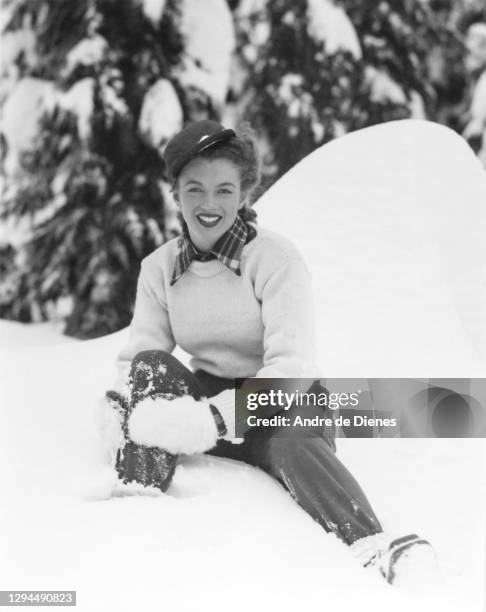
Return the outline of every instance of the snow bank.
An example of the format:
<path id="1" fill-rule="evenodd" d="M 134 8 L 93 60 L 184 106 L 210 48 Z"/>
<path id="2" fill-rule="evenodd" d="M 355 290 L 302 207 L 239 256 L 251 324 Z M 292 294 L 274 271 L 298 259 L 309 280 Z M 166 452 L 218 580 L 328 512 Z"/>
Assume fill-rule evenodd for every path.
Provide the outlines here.
<path id="1" fill-rule="evenodd" d="M 322 371 L 329 377 L 371 377 L 448 378 L 484 376 L 486 369 L 486 244 L 486 174 L 466 142 L 451 130 L 430 122 L 408 120 L 384 124 L 349 134 L 318 149 L 293 168 L 255 203 L 260 222 L 286 235 L 298 244 L 306 258 L 314 279 Z M 309 240 L 309 228 L 314 228 L 320 239 Z"/>
<path id="2" fill-rule="evenodd" d="M 340 455 L 359 479 L 388 529 L 425 532 L 437 547 L 447 579 L 442 591 L 419 597 L 408 596 L 388 586 L 376 573 L 359 568 L 343 545 L 309 518 L 278 483 L 257 469 L 238 462 L 206 456 L 187 458 L 179 464 L 168 494 L 134 488 L 116 489 L 115 498 L 107 498 L 114 481 L 105 466 L 93 419 L 94 404 L 110 378 L 113 359 L 126 338 L 126 331 L 99 339 L 58 346 L 2 349 L 0 355 L 2 489 L 0 574 L 8 588 L 46 589 L 46 585 L 78 591 L 78 609 L 90 611 L 97 609 L 123 611 L 131 609 L 185 611 L 245 611 L 265 608 L 287 612 L 300 608 L 319 609 L 324 605 L 342 610 L 362 609 L 377 612 L 428 612 L 432 610 L 477 612 L 482 597 L 484 518 L 486 492 L 484 466 L 486 453 L 483 440 L 339 440 Z"/>
<path id="3" fill-rule="evenodd" d="M 61 334 L 65 323 L 59 322 L 60 323 L 50 322 L 46 323 L 26 324 L 10 321 L 0 320 L 0 348 L 43 346 L 62 344 L 77 342 L 74 338 Z"/>
<path id="4" fill-rule="evenodd" d="M 115 488 L 116 498 L 108 498 L 114 484 L 94 424 L 95 403 L 114 378 L 114 359 L 127 337 L 126 330 L 103 338 L 60 346 L 0 348 L 0 438 L 2 481 L 0 576 L 8 588 L 77 588 L 79 610 L 118 610 L 224 611 L 322 609 L 416 612 L 477 612 L 483 602 L 486 495 L 486 448 L 484 440 L 338 439 L 339 456 L 357 477 L 387 530 L 397 533 L 416 531 L 432 540 L 438 552 L 445 578 L 442 588 L 422 597 L 409 597 L 390 587 L 379 576 L 356 565 L 345 546 L 308 517 L 277 482 L 249 465 L 203 455 L 182 460 L 168 493 Z M 485 175 L 477 160 L 460 138 L 444 128 L 421 122 L 398 122 L 348 135 L 316 151 L 283 177 L 257 202 L 262 224 L 288 235 L 300 245 L 314 276 L 323 372 L 329 377 L 413 376 L 466 377 L 482 372 L 478 352 L 485 344 L 480 332 L 485 310 L 482 302 Z"/>

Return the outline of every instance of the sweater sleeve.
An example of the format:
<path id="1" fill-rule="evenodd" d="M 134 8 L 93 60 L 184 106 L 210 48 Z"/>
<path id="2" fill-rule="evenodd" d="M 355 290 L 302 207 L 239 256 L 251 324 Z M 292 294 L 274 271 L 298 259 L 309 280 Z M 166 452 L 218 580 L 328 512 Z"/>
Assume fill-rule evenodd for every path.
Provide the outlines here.
<path id="1" fill-rule="evenodd" d="M 114 386 L 118 390 L 122 390 L 126 383 L 132 359 L 142 350 L 157 349 L 172 352 L 175 346 L 162 281 L 157 294 L 152 286 L 148 268 L 143 263 L 138 280 L 134 312 L 129 330 L 129 340 L 117 356 L 116 365 L 118 376 Z"/>
<path id="2" fill-rule="evenodd" d="M 263 366 L 255 375 L 259 378 L 311 378 L 316 376 L 315 332 L 314 309 L 311 276 L 304 261 L 296 256 L 287 259 L 269 274 L 263 287 L 261 297 L 262 319 L 264 328 L 263 349 Z"/>
<path id="3" fill-rule="evenodd" d="M 292 379 L 299 378 L 313 378 L 317 376 L 315 341 L 314 307 L 311 276 L 304 261 L 297 257 L 290 257 L 267 273 L 260 295 L 264 331 L 263 344 L 263 365 L 256 374 L 251 383 L 251 392 L 267 392 L 271 388 L 281 388 L 285 391 L 294 391 L 296 387 Z M 249 428 L 246 419 L 247 414 L 245 410 L 236 414 L 235 430 L 242 436 Z M 258 417 L 269 418 L 280 410 L 280 406 L 267 406 L 259 408 Z M 289 380 L 271 384 L 266 381 L 257 382 L 254 378 L 284 378 Z"/>

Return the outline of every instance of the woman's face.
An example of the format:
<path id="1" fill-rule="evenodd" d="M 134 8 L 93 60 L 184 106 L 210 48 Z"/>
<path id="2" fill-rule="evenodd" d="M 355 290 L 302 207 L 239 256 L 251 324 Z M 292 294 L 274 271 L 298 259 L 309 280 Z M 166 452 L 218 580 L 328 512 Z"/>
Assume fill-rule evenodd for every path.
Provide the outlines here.
<path id="1" fill-rule="evenodd" d="M 197 248 L 202 251 L 209 251 L 222 234 L 228 230 L 235 220 L 239 209 L 243 206 L 244 197 L 241 190 L 241 180 L 239 168 L 229 160 L 223 159 L 207 159 L 199 157 L 192 160 L 184 167 L 178 178 L 174 195 L 188 228 L 191 239 Z"/>

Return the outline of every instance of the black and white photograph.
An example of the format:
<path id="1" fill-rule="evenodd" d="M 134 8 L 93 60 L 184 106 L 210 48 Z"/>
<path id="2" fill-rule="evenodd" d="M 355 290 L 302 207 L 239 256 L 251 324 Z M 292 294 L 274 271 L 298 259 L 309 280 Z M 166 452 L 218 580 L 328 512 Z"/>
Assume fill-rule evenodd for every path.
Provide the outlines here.
<path id="1" fill-rule="evenodd" d="M 0 10 L 0 464 L 0 607 L 76 607 L 81 611 L 258 612 L 264 611 L 486 612 L 486 2 L 477 0 L 2 0 Z"/>

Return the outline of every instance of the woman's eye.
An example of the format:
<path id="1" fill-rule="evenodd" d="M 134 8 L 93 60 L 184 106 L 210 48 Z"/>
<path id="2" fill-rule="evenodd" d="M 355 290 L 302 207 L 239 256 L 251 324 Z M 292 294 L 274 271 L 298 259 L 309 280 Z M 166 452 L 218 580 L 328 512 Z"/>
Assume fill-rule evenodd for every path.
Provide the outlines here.
<path id="1" fill-rule="evenodd" d="M 197 193 L 201 192 L 201 189 L 197 187 L 192 187 L 188 190 L 190 194 L 191 193 Z"/>
<path id="2" fill-rule="evenodd" d="M 233 192 L 229 189 L 223 188 L 219 190 L 219 193 L 226 194 L 230 194 Z"/>

